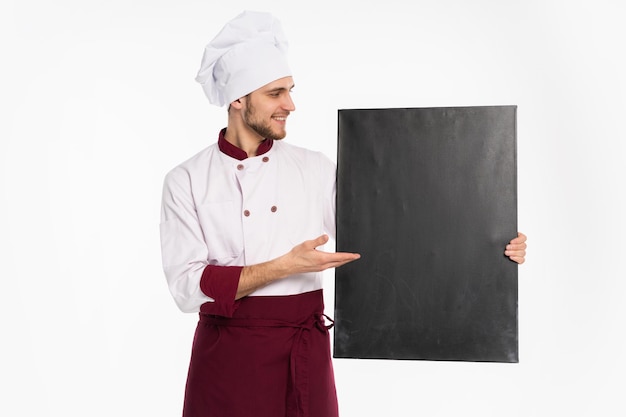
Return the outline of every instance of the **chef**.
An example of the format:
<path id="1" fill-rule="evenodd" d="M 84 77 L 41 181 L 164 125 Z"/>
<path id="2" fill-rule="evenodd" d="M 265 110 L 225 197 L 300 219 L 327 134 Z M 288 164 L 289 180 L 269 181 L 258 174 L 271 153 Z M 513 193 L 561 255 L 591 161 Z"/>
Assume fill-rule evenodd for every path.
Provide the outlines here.
<path id="1" fill-rule="evenodd" d="M 183 417 L 280 417 L 284 416 L 333 417 L 339 415 L 330 352 L 330 320 L 323 315 L 322 271 L 357 260 L 359 254 L 324 252 L 323 245 L 335 234 L 335 165 L 323 154 L 285 143 L 286 121 L 295 107 L 291 97 L 294 81 L 286 59 L 287 42 L 279 21 L 268 13 L 246 11 L 227 23 L 205 49 L 197 79 L 212 105 L 228 106 L 228 124 L 218 135 L 216 142 L 173 169 L 166 176 L 163 190 L 161 232 L 163 266 L 172 296 L 182 312 L 199 312 L 199 321 L 194 338 L 183 407 Z M 524 261 L 525 237 L 521 235 L 510 243 L 505 253 L 518 263 Z"/>
<path id="2" fill-rule="evenodd" d="M 325 155 L 284 143 L 286 120 L 295 107 L 290 95 L 294 84 L 286 58 L 287 43 L 278 20 L 266 13 L 244 12 L 228 23 L 206 47 L 197 79 L 212 104 L 228 107 L 228 127 L 220 132 L 217 142 L 169 172 L 164 183 L 161 231 L 163 265 L 171 293 L 182 311 L 201 313 L 194 341 L 185 395 L 184 416 L 256 417 L 299 416 L 333 417 L 337 415 L 337 403 L 330 355 L 328 325 L 323 315 L 322 271 L 358 259 L 358 254 L 324 252 L 320 249 L 334 233 L 335 166 Z"/>

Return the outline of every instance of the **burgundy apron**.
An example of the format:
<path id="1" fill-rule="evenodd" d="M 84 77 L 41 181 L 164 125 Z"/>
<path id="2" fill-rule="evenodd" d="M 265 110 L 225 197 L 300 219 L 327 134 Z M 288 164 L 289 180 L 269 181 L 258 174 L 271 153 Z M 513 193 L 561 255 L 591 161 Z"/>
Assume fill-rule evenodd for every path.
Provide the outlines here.
<path id="1" fill-rule="evenodd" d="M 183 417 L 338 417 L 337 402 L 330 352 L 329 326 L 324 323 L 322 289 L 312 292 L 289 296 L 264 296 L 243 298 L 233 317 L 228 318 L 200 313 L 200 318 L 194 339 L 185 396 Z"/>

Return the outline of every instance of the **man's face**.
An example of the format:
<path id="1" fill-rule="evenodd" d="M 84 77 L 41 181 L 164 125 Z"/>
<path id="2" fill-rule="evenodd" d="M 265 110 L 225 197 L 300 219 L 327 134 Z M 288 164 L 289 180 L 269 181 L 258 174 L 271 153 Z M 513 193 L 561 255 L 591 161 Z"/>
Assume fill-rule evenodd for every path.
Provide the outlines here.
<path id="1" fill-rule="evenodd" d="M 283 139 L 286 135 L 286 120 L 291 111 L 295 110 L 294 104 L 291 98 L 291 91 L 294 86 L 292 77 L 285 77 L 268 84 L 258 89 L 241 99 L 244 104 L 242 113 L 243 121 L 252 129 L 264 138 L 276 140 Z"/>

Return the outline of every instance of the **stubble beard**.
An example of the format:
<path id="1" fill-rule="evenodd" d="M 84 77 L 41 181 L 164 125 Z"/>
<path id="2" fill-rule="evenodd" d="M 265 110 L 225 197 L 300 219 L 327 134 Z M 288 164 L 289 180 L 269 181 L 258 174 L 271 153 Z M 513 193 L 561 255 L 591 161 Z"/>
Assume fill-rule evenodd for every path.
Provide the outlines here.
<path id="1" fill-rule="evenodd" d="M 257 117 L 255 108 L 249 100 L 243 114 L 243 119 L 246 124 L 259 135 L 266 139 L 279 140 L 283 139 L 286 135 L 286 131 L 284 130 L 277 132 L 274 130 L 272 128 L 269 121 L 258 119 Z"/>

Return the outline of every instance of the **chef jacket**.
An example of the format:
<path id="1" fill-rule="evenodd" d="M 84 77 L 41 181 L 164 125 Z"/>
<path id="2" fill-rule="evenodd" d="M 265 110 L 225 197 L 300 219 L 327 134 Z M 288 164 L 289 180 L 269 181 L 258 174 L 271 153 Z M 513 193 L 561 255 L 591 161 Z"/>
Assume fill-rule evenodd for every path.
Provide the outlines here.
<path id="1" fill-rule="evenodd" d="M 335 220 L 336 166 L 325 155 L 280 141 L 273 141 L 271 148 L 261 155 L 240 160 L 221 151 L 217 143 L 210 146 L 176 167 L 167 174 L 164 181 L 160 228 L 163 266 L 170 291 L 179 308 L 185 312 L 208 312 L 229 316 L 236 307 L 234 299 L 235 288 L 230 290 L 231 295 L 218 310 L 210 287 L 221 284 L 220 279 L 206 279 L 216 270 L 210 266 L 239 267 L 261 263 L 285 254 L 296 245 L 325 233 L 334 238 Z M 310 272 L 291 276 L 271 283 L 253 292 L 249 296 L 292 295 L 322 289 L 322 272 Z M 236 274 L 235 287 L 241 269 L 233 268 Z M 224 140 L 224 129 L 219 140 Z"/>

